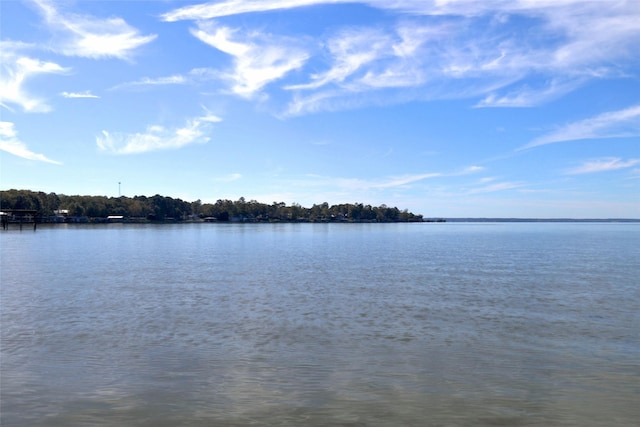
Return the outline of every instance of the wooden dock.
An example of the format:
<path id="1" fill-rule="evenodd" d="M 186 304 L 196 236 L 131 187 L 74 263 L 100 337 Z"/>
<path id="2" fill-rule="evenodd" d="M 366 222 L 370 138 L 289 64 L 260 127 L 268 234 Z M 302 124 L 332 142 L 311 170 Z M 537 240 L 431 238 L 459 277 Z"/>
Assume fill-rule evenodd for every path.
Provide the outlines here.
<path id="1" fill-rule="evenodd" d="M 22 231 L 24 225 L 33 225 L 33 230 L 35 231 L 37 227 L 38 218 L 37 216 L 38 210 L 16 209 L 3 209 L 0 213 L 0 221 L 2 225 L 2 230 L 8 230 L 11 223 L 12 224 L 17 224 Z"/>

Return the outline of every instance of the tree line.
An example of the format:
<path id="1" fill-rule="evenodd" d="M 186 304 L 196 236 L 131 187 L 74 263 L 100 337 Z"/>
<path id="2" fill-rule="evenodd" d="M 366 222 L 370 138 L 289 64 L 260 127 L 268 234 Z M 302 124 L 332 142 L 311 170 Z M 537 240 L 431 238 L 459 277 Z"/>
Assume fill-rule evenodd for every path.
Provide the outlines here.
<path id="1" fill-rule="evenodd" d="M 69 221 L 97 222 L 112 216 L 121 216 L 130 220 L 149 221 L 183 221 L 188 220 L 274 222 L 278 221 L 323 222 L 337 221 L 354 222 L 418 222 L 423 220 L 423 216 L 383 204 L 379 206 L 359 203 L 330 205 L 326 202 L 307 208 L 295 203 L 287 205 L 283 202 L 263 203 L 241 197 L 235 201 L 218 199 L 215 203 L 203 203 L 199 200 L 192 202 L 160 195 L 151 196 L 117 197 L 68 195 L 12 189 L 0 192 L 0 210 L 35 210 L 41 221 L 51 220 L 64 218 Z"/>

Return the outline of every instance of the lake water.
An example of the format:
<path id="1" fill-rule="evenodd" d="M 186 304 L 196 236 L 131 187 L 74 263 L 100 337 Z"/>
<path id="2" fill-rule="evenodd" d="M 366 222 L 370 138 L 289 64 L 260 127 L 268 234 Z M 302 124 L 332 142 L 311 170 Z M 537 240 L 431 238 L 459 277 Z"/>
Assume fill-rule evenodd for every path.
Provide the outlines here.
<path id="1" fill-rule="evenodd" d="M 418 224 L 184 224 L 168 225 L 40 226 L 37 231 L 0 231 L 1 329 L 0 426 L 30 426 L 638 426 L 640 410 L 640 223 L 422 223 Z"/>

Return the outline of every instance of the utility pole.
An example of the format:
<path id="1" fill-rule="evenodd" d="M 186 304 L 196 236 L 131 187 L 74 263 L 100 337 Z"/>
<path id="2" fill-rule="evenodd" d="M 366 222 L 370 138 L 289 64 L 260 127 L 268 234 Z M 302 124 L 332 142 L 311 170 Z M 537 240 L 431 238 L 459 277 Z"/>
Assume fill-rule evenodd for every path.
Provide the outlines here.
<path id="1" fill-rule="evenodd" d="M 121 197 L 121 182 L 118 182 L 119 188 L 119 197 Z"/>

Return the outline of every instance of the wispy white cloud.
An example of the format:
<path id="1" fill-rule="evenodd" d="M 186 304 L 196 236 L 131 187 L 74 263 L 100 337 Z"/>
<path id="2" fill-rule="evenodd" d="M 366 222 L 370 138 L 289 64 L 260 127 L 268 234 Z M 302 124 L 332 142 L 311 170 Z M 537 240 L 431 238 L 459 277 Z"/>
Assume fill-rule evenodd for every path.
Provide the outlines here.
<path id="1" fill-rule="evenodd" d="M 51 110 L 51 106 L 45 100 L 30 94 L 26 88 L 27 82 L 33 77 L 43 74 L 65 74 L 71 69 L 63 67 L 56 63 L 32 58 L 23 54 L 21 50 L 29 47 L 29 45 L 19 43 L 5 42 L 0 42 L 0 105 L 10 110 L 10 105 L 16 105 L 26 112 L 47 112 Z"/>
<path id="2" fill-rule="evenodd" d="M 634 166 L 640 164 L 640 159 L 631 159 L 625 160 L 618 158 L 610 157 L 608 158 L 604 158 L 587 161 L 580 166 L 567 170 L 565 174 L 571 175 L 586 174 L 591 173 L 604 172 L 629 168 Z"/>
<path id="3" fill-rule="evenodd" d="M 342 92 L 338 90 L 331 90 L 327 91 L 315 92 L 308 95 L 295 92 L 285 111 L 279 115 L 283 117 L 296 116 L 311 113 L 315 113 L 321 111 L 333 111 L 352 108 L 355 105 L 361 105 L 360 101 L 345 100 Z"/>
<path id="4" fill-rule="evenodd" d="M 424 27 L 410 23 L 403 23 L 391 28 L 379 27 L 360 27 L 343 29 L 331 35 L 323 45 L 328 67 L 325 72 L 316 72 L 309 75 L 307 82 L 286 85 L 284 88 L 294 94 L 283 115 L 292 116 L 324 110 L 337 110 L 353 108 L 368 104 L 382 104 L 397 103 L 416 98 L 416 93 L 410 89 L 423 86 L 434 76 L 443 74 L 434 63 L 427 63 L 431 60 L 428 45 L 430 41 L 434 41 L 447 30 L 442 27 Z M 399 91 L 394 95 L 377 96 L 378 92 L 389 89 Z"/>
<path id="5" fill-rule="evenodd" d="M 518 107 L 539 105 L 568 93 L 586 82 L 588 78 L 563 71 L 556 76 L 544 66 L 553 52 L 547 47 L 532 48 L 514 40 L 505 39 L 503 29 L 480 30 L 480 20 L 457 16 L 450 19 L 463 20 L 435 24 L 423 18 L 400 22 L 389 27 L 351 28 L 332 34 L 323 45 L 329 60 L 327 71 L 312 73 L 306 83 L 289 84 L 285 88 L 294 93 L 285 115 L 298 115 L 317 111 L 348 108 L 364 104 L 395 103 L 418 99 L 447 99 L 485 97 L 475 105 L 481 107 Z M 519 82 L 534 75 L 543 76 L 540 84 L 515 87 Z M 380 96 L 371 96 L 379 91 L 386 91 Z"/>
<path id="6" fill-rule="evenodd" d="M 101 19 L 91 16 L 60 12 L 54 6 L 54 2 L 47 0 L 32 0 L 43 14 L 47 24 L 55 36 L 48 47 L 52 50 L 68 56 L 77 56 L 97 59 L 110 57 L 124 59 L 128 59 L 135 50 L 155 39 L 157 35 L 140 35 L 139 31 L 128 24 L 121 18 L 115 17 Z"/>
<path id="7" fill-rule="evenodd" d="M 631 137 L 640 136 L 640 104 L 620 110 L 603 113 L 597 116 L 576 122 L 568 124 L 554 131 L 535 139 L 518 150 L 522 150 L 538 146 L 554 143 L 587 139 Z"/>
<path id="8" fill-rule="evenodd" d="M 0 150 L 4 151 L 13 155 L 29 160 L 38 161 L 55 164 L 61 164 L 60 162 L 50 159 L 44 155 L 33 152 L 26 145 L 26 144 L 19 140 L 17 133 L 14 127 L 14 123 L 10 122 L 0 121 Z"/>
<path id="9" fill-rule="evenodd" d="M 526 184 L 518 182 L 501 182 L 481 187 L 470 190 L 468 194 L 473 194 L 494 192 L 501 191 L 510 190 L 522 187 Z"/>
<path id="10" fill-rule="evenodd" d="M 504 94 L 500 95 L 495 93 L 491 93 L 475 105 L 478 107 L 530 107 L 542 104 L 560 97 L 574 90 L 583 84 L 587 78 L 574 78 L 569 80 L 563 79 L 553 79 L 549 83 L 544 83 L 542 87 L 532 87 L 528 85 L 523 85 L 522 87 L 511 90 Z"/>
<path id="11" fill-rule="evenodd" d="M 461 170 L 458 172 L 451 174 L 454 175 L 465 175 L 477 173 L 481 172 L 486 170 L 486 168 L 482 166 L 473 165 L 473 166 L 466 167 Z"/>
<path id="12" fill-rule="evenodd" d="M 152 86 L 175 85 L 184 84 L 189 82 L 189 80 L 186 76 L 182 75 L 170 75 L 172 76 L 157 77 L 155 78 L 145 77 L 141 79 L 129 82 L 122 83 L 115 86 L 111 88 L 112 90 L 124 88 L 128 87 L 143 86 Z"/>
<path id="13" fill-rule="evenodd" d="M 282 9 L 287 9 L 329 3 L 341 3 L 345 0 L 271 0 L 264 1 L 258 0 L 228 0 L 230 1 L 204 3 L 182 7 L 166 13 L 161 16 L 164 21 L 172 22 L 183 20 L 202 20 L 246 13 L 272 11 Z"/>
<path id="14" fill-rule="evenodd" d="M 184 20 L 202 20 L 242 14 L 273 11 L 319 5 L 347 3 L 360 3 L 383 9 L 388 9 L 406 13 L 437 15 L 460 14 L 467 16 L 480 15 L 497 7 L 516 10 L 522 7 L 531 0 L 500 0 L 489 2 L 477 2 L 473 0 L 452 1 L 448 0 L 407 0 L 392 2 L 385 0 L 228 0 L 217 2 L 212 1 L 178 8 L 162 15 L 162 19 L 169 22 Z M 568 0 L 567 3 L 579 3 L 581 0 Z"/>
<path id="15" fill-rule="evenodd" d="M 176 128 L 168 128 L 157 125 L 148 126 L 144 132 L 138 133 L 112 133 L 103 130 L 102 135 L 96 138 L 97 145 L 100 150 L 116 154 L 130 154 L 141 153 L 160 150 L 177 149 L 192 144 L 200 144 L 208 142 L 210 138 L 208 134 L 211 128 L 211 124 L 217 122 L 221 121 L 221 119 L 207 112 L 207 115 L 187 120 L 186 124 L 182 127 Z"/>
<path id="16" fill-rule="evenodd" d="M 366 192 L 399 189 L 410 189 L 420 182 L 437 178 L 465 175 L 476 173 L 486 170 L 486 168 L 479 166 L 471 166 L 456 171 L 448 172 L 432 172 L 383 177 L 367 179 L 359 178 L 331 177 L 313 174 L 307 174 L 305 179 L 301 181 L 297 181 L 294 185 L 307 186 L 317 186 L 337 189 L 347 192 L 356 192 L 361 191 Z M 507 189 L 495 187 L 497 189 L 488 189 L 485 191 L 496 191 L 499 189 Z M 521 186 L 521 184 L 515 184 L 507 183 L 507 185 Z M 481 189 L 476 192 L 482 192 Z"/>
<path id="17" fill-rule="evenodd" d="M 397 2 L 382 0 L 229 0 L 185 6 L 161 15 L 165 21 L 192 20 L 203 26 L 206 20 L 246 13 L 259 13 L 317 5 L 338 5 L 344 3 L 357 3 L 399 14 L 395 24 L 383 26 L 375 23 L 368 27 L 338 29 L 326 32 L 311 52 L 321 53 L 311 59 L 320 60 L 297 75 L 298 81 L 287 81 L 286 88 L 292 94 L 284 115 L 296 115 L 325 110 L 337 110 L 366 104 L 403 102 L 416 99 L 479 98 L 476 107 L 521 107 L 539 105 L 567 94 L 590 81 L 624 74 L 640 41 L 640 10 L 635 0 L 622 0 L 605 4 L 586 0 L 544 1 L 519 0 L 469 1 L 404 0 Z M 251 59 L 256 55 L 239 36 L 220 28 L 213 33 L 200 27 L 196 36 L 235 57 L 238 66 L 228 77 L 236 82 L 235 91 L 254 94 L 252 82 L 258 82 L 247 70 L 264 70 L 272 67 L 258 66 Z M 285 68 L 288 72 L 310 62 L 305 58 Z M 286 51 L 291 41 L 275 40 L 278 49 Z M 267 79 L 273 81 L 284 76 L 286 72 Z M 381 90 L 386 91 L 384 96 L 370 96 Z M 263 49 L 272 42 L 260 44 Z"/>
<path id="18" fill-rule="evenodd" d="M 480 183 L 486 184 L 486 183 L 494 181 L 498 178 L 495 177 L 484 177 L 480 179 Z"/>
<path id="19" fill-rule="evenodd" d="M 70 92 L 64 91 L 59 94 L 65 98 L 100 98 L 99 96 L 92 94 L 88 89 L 87 91 L 81 92 Z"/>
<path id="20" fill-rule="evenodd" d="M 200 22 L 197 29 L 192 29 L 192 34 L 201 41 L 233 57 L 234 67 L 232 72 L 220 75 L 220 77 L 231 82 L 231 91 L 237 95 L 247 98 L 251 97 L 268 84 L 283 77 L 290 72 L 303 66 L 309 55 L 301 48 L 297 46 L 297 40 L 256 32 L 248 34 L 242 34 L 238 31 L 225 26 L 218 26 L 211 22 Z"/>
<path id="21" fill-rule="evenodd" d="M 374 29 L 361 28 L 345 30 L 331 39 L 327 44 L 329 53 L 332 57 L 333 67 L 324 73 L 311 75 L 311 83 L 288 86 L 288 89 L 316 89 L 331 83 L 341 84 L 350 76 L 362 69 L 368 64 L 392 53 L 393 42 L 385 32 Z M 375 80 L 370 73 L 368 79 Z"/>
<path id="22" fill-rule="evenodd" d="M 361 192 L 380 191 L 394 189 L 408 189 L 414 184 L 424 180 L 436 178 L 444 175 L 440 173 L 424 173 L 420 174 L 410 174 L 374 179 L 351 178 L 339 177 L 332 177 L 313 174 L 307 174 L 305 179 L 295 181 L 288 184 L 294 187 L 299 186 L 332 188 L 336 190 L 348 193 L 353 192 Z"/>
<path id="23" fill-rule="evenodd" d="M 369 186 L 372 188 L 389 188 L 400 187 L 404 186 L 420 181 L 431 178 L 442 176 L 442 173 L 427 173 L 423 174 L 416 174 L 393 177 L 388 180 L 382 182 L 376 183 L 371 183 Z"/>
<path id="24" fill-rule="evenodd" d="M 38 47 L 34 44 L 20 41 L 10 40 L 0 40 L 0 53 L 12 53 L 23 51 L 36 49 Z"/>
<path id="25" fill-rule="evenodd" d="M 243 175 L 239 173 L 231 173 L 231 174 L 221 177 L 214 179 L 216 182 L 224 182 L 226 183 L 236 181 L 242 179 Z"/>

